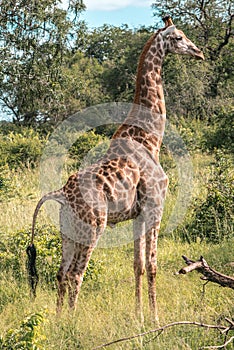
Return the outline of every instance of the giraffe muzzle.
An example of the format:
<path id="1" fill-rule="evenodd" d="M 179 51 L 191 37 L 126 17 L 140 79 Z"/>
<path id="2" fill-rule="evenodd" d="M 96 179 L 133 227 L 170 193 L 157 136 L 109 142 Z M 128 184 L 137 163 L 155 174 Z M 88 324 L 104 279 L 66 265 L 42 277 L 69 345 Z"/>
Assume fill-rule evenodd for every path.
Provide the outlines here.
<path id="1" fill-rule="evenodd" d="M 202 51 L 198 49 L 196 50 L 193 49 L 193 53 L 194 51 L 193 56 L 198 60 L 205 60 L 205 59 L 204 55 Z"/>
<path id="2" fill-rule="evenodd" d="M 202 51 L 198 52 L 200 53 L 196 53 L 195 58 L 199 60 L 205 60 L 205 59 L 204 55 Z"/>

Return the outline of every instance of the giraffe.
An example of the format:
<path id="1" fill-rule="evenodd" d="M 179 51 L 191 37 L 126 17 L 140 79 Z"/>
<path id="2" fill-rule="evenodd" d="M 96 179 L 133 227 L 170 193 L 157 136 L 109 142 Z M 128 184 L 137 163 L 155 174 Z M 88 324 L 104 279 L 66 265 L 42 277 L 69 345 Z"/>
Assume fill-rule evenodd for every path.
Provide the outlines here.
<path id="1" fill-rule="evenodd" d="M 57 312 L 61 311 L 66 291 L 68 288 L 68 300 L 70 308 L 75 308 L 83 277 L 92 253 L 99 239 L 107 225 L 111 226 L 122 221 L 133 219 L 134 255 L 135 293 L 137 315 L 143 318 L 142 309 L 142 283 L 145 269 L 147 273 L 149 305 L 153 319 L 157 319 L 156 292 L 157 250 L 157 242 L 163 210 L 163 205 L 168 185 L 168 179 L 159 162 L 159 153 L 165 127 L 166 117 L 166 112 L 161 75 L 164 58 L 169 53 L 188 55 L 198 59 L 204 60 L 203 53 L 187 38 L 183 32 L 175 27 L 170 16 L 165 16 L 164 20 L 165 26 L 154 33 L 145 45 L 141 54 L 138 65 L 134 103 L 126 118 L 112 137 L 108 151 L 100 160 L 85 169 L 70 176 L 66 184 L 60 189 L 43 196 L 38 203 L 33 216 L 32 233 L 31 243 L 27 249 L 31 270 L 30 281 L 34 295 L 38 278 L 35 268 L 35 257 L 36 253 L 34 243 L 35 223 L 39 210 L 44 202 L 48 200 L 54 200 L 60 203 L 60 228 L 62 240 L 62 261 L 57 275 L 58 285 Z"/>

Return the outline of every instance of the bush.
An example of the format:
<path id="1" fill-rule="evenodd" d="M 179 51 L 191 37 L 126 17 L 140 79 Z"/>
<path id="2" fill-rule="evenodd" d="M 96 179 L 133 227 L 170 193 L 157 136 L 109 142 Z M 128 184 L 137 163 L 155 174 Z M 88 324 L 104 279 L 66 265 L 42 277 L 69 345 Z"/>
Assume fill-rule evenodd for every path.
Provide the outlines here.
<path id="1" fill-rule="evenodd" d="M 69 153 L 72 159 L 76 160 L 76 167 L 80 167 L 80 166 L 84 167 L 97 161 L 104 154 L 108 147 L 108 138 L 99 134 L 97 134 L 93 131 L 89 131 L 80 136 L 69 150 Z"/>
<path id="2" fill-rule="evenodd" d="M 7 165 L 5 166 L 0 167 L 0 201 L 6 198 L 8 198 L 10 192 L 12 188 L 12 185 L 10 179 L 9 169 Z"/>
<path id="3" fill-rule="evenodd" d="M 61 242 L 60 233 L 51 225 L 37 227 L 35 241 L 37 252 L 37 268 L 41 284 L 49 288 L 55 289 L 57 280 L 56 277 L 60 264 L 62 255 L 61 250 Z M 0 252 L 0 264 L 2 272 L 12 273 L 14 278 L 19 281 L 24 281 L 26 278 L 26 251 L 31 235 L 30 229 L 17 231 L 17 232 L 7 236 L 1 233 Z M 95 261 L 91 259 L 87 270 L 85 276 L 84 280 L 91 279 L 97 279 L 101 269 L 101 261 Z"/>
<path id="4" fill-rule="evenodd" d="M 8 165 L 10 169 L 21 167 L 35 167 L 42 153 L 43 146 L 45 142 L 45 139 L 41 139 L 38 133 L 31 129 L 23 129 L 20 133 L 11 132 L 8 134 L 0 134 L 0 154 L 1 152 L 0 166 L 4 166 Z"/>
<path id="5" fill-rule="evenodd" d="M 207 149 L 212 150 L 216 149 L 217 148 L 221 149 L 224 148 L 233 152 L 234 146 L 234 135 L 233 131 L 234 125 L 234 112 L 225 113 L 221 113 L 216 116 L 215 119 L 214 123 L 210 125 L 210 129 L 205 132 L 204 139 L 205 139 L 204 143 Z"/>
<path id="6" fill-rule="evenodd" d="M 233 209 L 234 187 L 234 177 L 232 159 L 219 150 L 215 155 L 215 161 L 212 167 L 212 174 L 207 186 L 207 198 L 203 201 L 196 199 L 192 206 L 193 214 L 191 222 L 183 228 L 183 237 L 190 241 L 191 240 L 195 240 L 199 237 L 201 239 L 216 243 L 219 242 L 225 238 L 230 238 L 233 234 L 233 222 L 234 216 Z"/>
<path id="7" fill-rule="evenodd" d="M 11 329 L 7 331 L 7 332 L 4 336 L 0 336 L 0 350 L 14 350 L 18 349 L 27 350 L 37 350 L 42 349 L 41 344 L 41 340 L 45 340 L 45 336 L 40 334 L 40 330 L 39 328 L 40 324 L 44 321 L 43 315 L 37 313 L 29 316 L 24 320 L 23 320 L 18 328 Z"/>

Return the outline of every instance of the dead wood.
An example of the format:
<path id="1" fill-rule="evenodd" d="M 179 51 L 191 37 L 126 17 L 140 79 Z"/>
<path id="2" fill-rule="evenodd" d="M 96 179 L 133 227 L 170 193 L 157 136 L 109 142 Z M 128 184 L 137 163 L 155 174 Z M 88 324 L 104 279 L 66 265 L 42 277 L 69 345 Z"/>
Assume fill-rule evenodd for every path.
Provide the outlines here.
<path id="1" fill-rule="evenodd" d="M 208 265 L 208 264 L 205 259 L 201 256 L 199 260 L 198 261 L 194 261 L 190 259 L 185 256 L 182 256 L 185 261 L 187 265 L 187 266 L 179 270 L 176 274 L 185 274 L 195 270 L 203 275 L 200 279 L 216 283 L 224 287 L 228 287 L 229 288 L 234 289 L 234 278 L 230 276 L 228 276 L 216 271 Z"/>
<path id="2" fill-rule="evenodd" d="M 233 321 L 226 318 L 225 320 L 227 321 L 229 325 L 228 326 L 224 325 L 214 325 L 188 321 L 180 321 L 171 323 L 155 329 L 152 329 L 143 333 L 137 334 L 131 336 L 127 336 L 123 338 L 117 339 L 107 343 L 105 343 L 94 348 L 91 350 L 95 350 L 110 346 L 117 343 L 124 342 L 148 335 L 154 333 L 160 332 L 159 335 L 164 331 L 169 328 L 176 326 L 185 325 L 189 325 L 198 327 L 202 327 L 208 329 L 215 329 L 219 330 L 222 334 L 228 334 L 229 331 L 234 329 L 234 323 Z M 220 347 L 213 347 L 213 348 L 220 348 L 223 347 L 229 343 L 233 340 L 233 337 L 232 337 L 227 341 Z M 205 347 L 208 348 L 212 348 L 212 345 L 211 347 Z M 205 349 L 204 347 L 201 349 Z"/>

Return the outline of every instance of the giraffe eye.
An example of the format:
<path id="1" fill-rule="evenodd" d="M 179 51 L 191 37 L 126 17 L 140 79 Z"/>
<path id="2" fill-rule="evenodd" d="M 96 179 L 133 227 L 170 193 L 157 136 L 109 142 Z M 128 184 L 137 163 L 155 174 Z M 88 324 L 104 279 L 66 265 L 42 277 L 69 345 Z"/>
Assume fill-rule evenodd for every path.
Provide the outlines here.
<path id="1" fill-rule="evenodd" d="M 177 42 L 178 41 L 182 40 L 182 36 L 177 36 L 179 37 L 176 37 Z"/>

